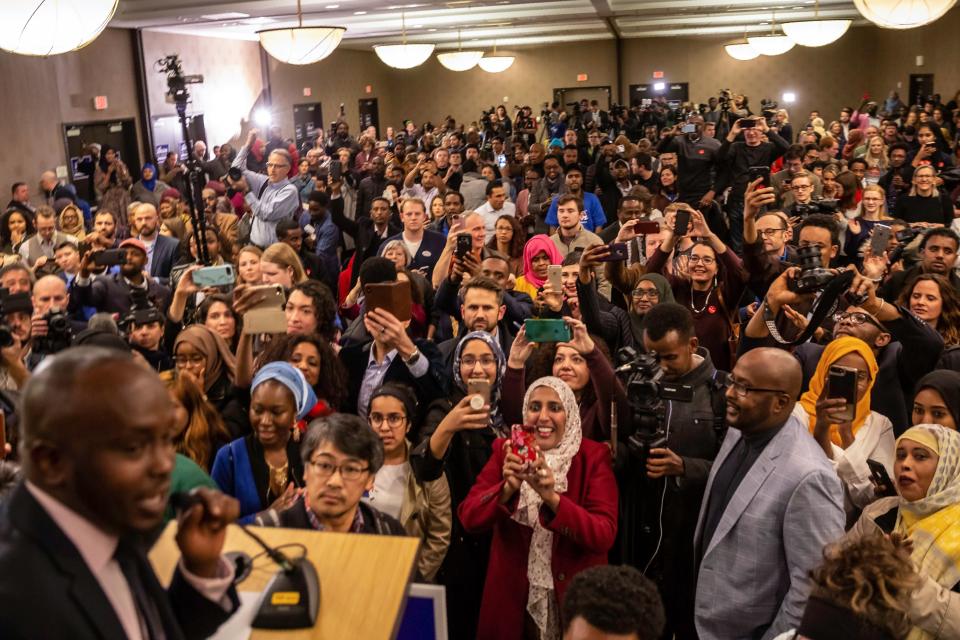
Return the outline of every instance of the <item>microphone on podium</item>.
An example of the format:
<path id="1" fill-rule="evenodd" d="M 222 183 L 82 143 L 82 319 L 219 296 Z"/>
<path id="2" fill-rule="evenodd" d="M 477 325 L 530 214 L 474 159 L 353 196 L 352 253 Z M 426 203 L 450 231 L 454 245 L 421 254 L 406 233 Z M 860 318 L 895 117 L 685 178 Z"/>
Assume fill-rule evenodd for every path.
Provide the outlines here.
<path id="1" fill-rule="evenodd" d="M 319 579 L 313 564 L 307 560 L 305 546 L 303 556 L 291 560 L 278 548 L 270 546 L 259 536 L 242 524 L 234 523 L 249 537 L 254 540 L 280 569 L 270 581 L 265 589 L 259 610 L 252 624 L 252 628 L 273 629 L 289 629 L 310 628 L 315 625 L 319 609 L 320 595 Z M 170 505 L 179 513 L 185 512 L 196 504 L 202 504 L 202 498 L 195 492 L 175 492 L 170 495 Z M 239 565 L 253 561 L 237 558 L 238 574 L 244 577 L 249 573 L 250 566 L 244 572 Z"/>

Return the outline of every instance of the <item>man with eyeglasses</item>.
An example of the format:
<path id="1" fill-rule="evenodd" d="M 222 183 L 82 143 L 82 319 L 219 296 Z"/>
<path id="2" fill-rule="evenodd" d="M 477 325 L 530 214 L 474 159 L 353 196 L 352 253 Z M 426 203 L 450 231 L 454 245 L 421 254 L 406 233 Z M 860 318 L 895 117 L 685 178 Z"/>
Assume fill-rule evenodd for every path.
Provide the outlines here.
<path id="1" fill-rule="evenodd" d="M 727 374 L 716 370 L 707 349 L 701 347 L 695 334 L 693 316 L 688 308 L 672 302 L 664 302 L 651 308 L 644 318 L 643 349 L 657 359 L 664 375 L 663 379 L 673 385 L 688 385 L 692 390 L 690 402 L 667 400 L 663 429 L 666 435 L 666 444 L 651 449 L 643 467 L 627 464 L 621 484 L 626 515 L 622 523 L 623 561 L 640 569 L 657 583 L 666 608 L 669 637 L 695 638 L 694 613 L 695 570 L 691 553 L 695 526 L 710 468 L 724 438 L 726 407 L 725 393 Z M 637 286 L 642 293 L 654 283 L 642 280 Z"/>
<path id="2" fill-rule="evenodd" d="M 259 526 L 265 526 L 349 533 L 363 533 L 381 535 L 406 535 L 402 525 L 394 518 L 361 501 L 364 493 L 373 489 L 374 477 L 383 464 L 384 452 L 380 438 L 362 419 L 353 415 L 335 413 L 311 423 L 301 445 L 301 456 L 304 466 L 304 491 L 291 506 L 283 510 L 270 509 L 257 515 L 254 522 Z"/>
<path id="3" fill-rule="evenodd" d="M 793 197 L 793 202 L 784 207 L 784 212 L 789 216 L 798 215 L 793 212 L 800 205 L 808 205 L 812 203 L 814 199 L 814 186 L 813 182 L 814 174 L 801 170 L 801 172 L 794 176 L 789 188 L 789 192 Z"/>
<path id="4" fill-rule="evenodd" d="M 767 214 L 780 210 L 774 209 L 776 198 L 773 187 L 761 187 L 762 179 L 758 179 L 748 185 L 743 209 L 744 223 L 744 267 L 748 273 L 750 289 L 759 296 L 763 296 L 770 284 L 792 264 L 781 259 L 781 255 L 772 255 L 766 252 L 757 227 L 758 217 L 762 213 Z M 794 233 L 798 236 L 798 247 L 817 246 L 821 252 L 821 262 L 824 267 L 830 267 L 840 251 L 839 227 L 831 216 L 823 214 L 811 214 L 804 218 Z M 775 227 L 763 226 L 767 230 Z"/>
<path id="5" fill-rule="evenodd" d="M 798 626 L 810 589 L 809 572 L 822 561 L 823 548 L 844 535 L 843 489 L 834 468 L 810 434 L 807 423 L 791 414 L 801 390 L 802 374 L 798 362 L 786 351 L 764 348 L 745 353 L 735 365 L 726 397 L 728 431 L 711 469 L 694 541 L 697 575 L 695 610 L 696 631 L 702 640 L 726 638 L 771 638 Z"/>
<path id="6" fill-rule="evenodd" d="M 890 419 L 897 435 L 909 426 L 910 403 L 916 381 L 935 368 L 943 347 L 943 340 L 937 331 L 903 308 L 877 296 L 877 283 L 867 275 L 858 274 L 849 290 L 851 294 L 867 296 L 861 306 L 850 306 L 835 314 L 827 324 L 832 327 L 832 334 L 824 333 L 825 342 L 808 342 L 795 347 L 793 354 L 801 364 L 803 372 L 803 389 L 807 388 L 830 337 L 850 336 L 860 339 L 871 348 L 879 366 L 879 372 L 871 393 L 871 407 Z M 763 302 L 775 316 L 784 316 L 799 322 L 800 317 L 796 309 L 808 308 L 812 294 L 797 294 L 789 289 L 788 280 L 796 275 L 796 267 L 784 272 L 770 287 Z M 761 309 L 749 322 L 743 335 L 741 352 L 749 351 L 754 345 L 771 343 Z M 864 268 L 867 274 L 872 265 L 868 259 Z"/>
<path id="7" fill-rule="evenodd" d="M 241 149 L 234 160 L 232 167 L 242 169 L 243 178 L 237 180 L 227 179 L 231 187 L 246 194 L 244 198 L 251 211 L 253 218 L 250 235 L 250 241 L 262 249 L 278 241 L 275 228 L 278 221 L 285 218 L 296 218 L 300 212 L 301 207 L 299 195 L 296 187 L 287 177 L 291 164 L 291 157 L 285 149 L 276 149 L 271 152 L 267 161 L 267 176 L 246 169 L 246 163 L 250 150 L 259 132 L 255 129 L 250 131 L 246 143 Z"/>

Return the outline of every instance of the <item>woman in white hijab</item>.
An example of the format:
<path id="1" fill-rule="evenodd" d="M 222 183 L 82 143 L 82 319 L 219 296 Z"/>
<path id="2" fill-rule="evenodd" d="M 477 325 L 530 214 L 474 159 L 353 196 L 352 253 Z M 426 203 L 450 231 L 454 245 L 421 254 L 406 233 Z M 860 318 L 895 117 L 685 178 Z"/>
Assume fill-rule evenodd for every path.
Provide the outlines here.
<path id="1" fill-rule="evenodd" d="M 494 441 L 493 454 L 458 511 L 463 526 L 472 533 L 493 532 L 477 638 L 502 640 L 519 639 L 553 640 L 560 637 L 559 603 L 569 582 L 576 573 L 591 566 L 605 564 L 616 534 L 618 493 L 607 445 L 582 438 L 579 412 L 574 395 L 566 383 L 555 377 L 542 377 L 528 388 L 523 402 L 524 431 L 533 436 L 535 460 L 525 462 L 504 437 Z"/>

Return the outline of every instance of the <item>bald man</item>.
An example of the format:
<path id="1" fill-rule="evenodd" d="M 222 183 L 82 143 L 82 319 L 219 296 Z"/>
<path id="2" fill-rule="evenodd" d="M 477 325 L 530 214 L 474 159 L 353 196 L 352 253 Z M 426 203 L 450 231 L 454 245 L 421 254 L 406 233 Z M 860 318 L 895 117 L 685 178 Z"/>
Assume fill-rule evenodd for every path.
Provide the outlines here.
<path id="1" fill-rule="evenodd" d="M 695 613 L 696 628 L 701 640 L 771 638 L 798 626 L 810 591 L 809 572 L 821 562 L 823 547 L 843 536 L 845 519 L 841 483 L 833 466 L 811 436 L 807 417 L 792 413 L 803 382 L 800 365 L 789 352 L 771 348 L 758 348 L 744 354 L 734 367 L 726 394 L 728 431 L 708 479 L 694 543 L 698 567 Z"/>
<path id="2" fill-rule="evenodd" d="M 103 638 L 155 639 L 208 638 L 239 604 L 232 583 L 234 571 L 221 555 L 227 525 L 240 513 L 237 501 L 211 489 L 197 490 L 198 502 L 182 515 L 176 541 L 182 555 L 169 588 L 165 593 L 145 556 L 145 540 L 163 521 L 175 459 L 171 427 L 176 415 L 168 393 L 156 374 L 135 362 L 127 352 L 93 347 L 74 347 L 54 357 L 26 385 L 22 397 L 20 454 L 25 481 L 13 490 L 0 513 L 0 624 L 4 639 L 91 640 Z"/>

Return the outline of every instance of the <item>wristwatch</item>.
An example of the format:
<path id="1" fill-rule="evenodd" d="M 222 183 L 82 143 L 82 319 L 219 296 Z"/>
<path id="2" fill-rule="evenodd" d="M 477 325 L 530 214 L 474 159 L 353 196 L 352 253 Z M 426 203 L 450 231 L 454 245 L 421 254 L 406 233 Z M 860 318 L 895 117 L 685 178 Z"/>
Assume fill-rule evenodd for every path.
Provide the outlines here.
<path id="1" fill-rule="evenodd" d="M 414 353 L 407 359 L 403 360 L 405 364 L 409 367 L 415 366 L 421 357 L 421 353 L 419 349 L 415 349 Z"/>

